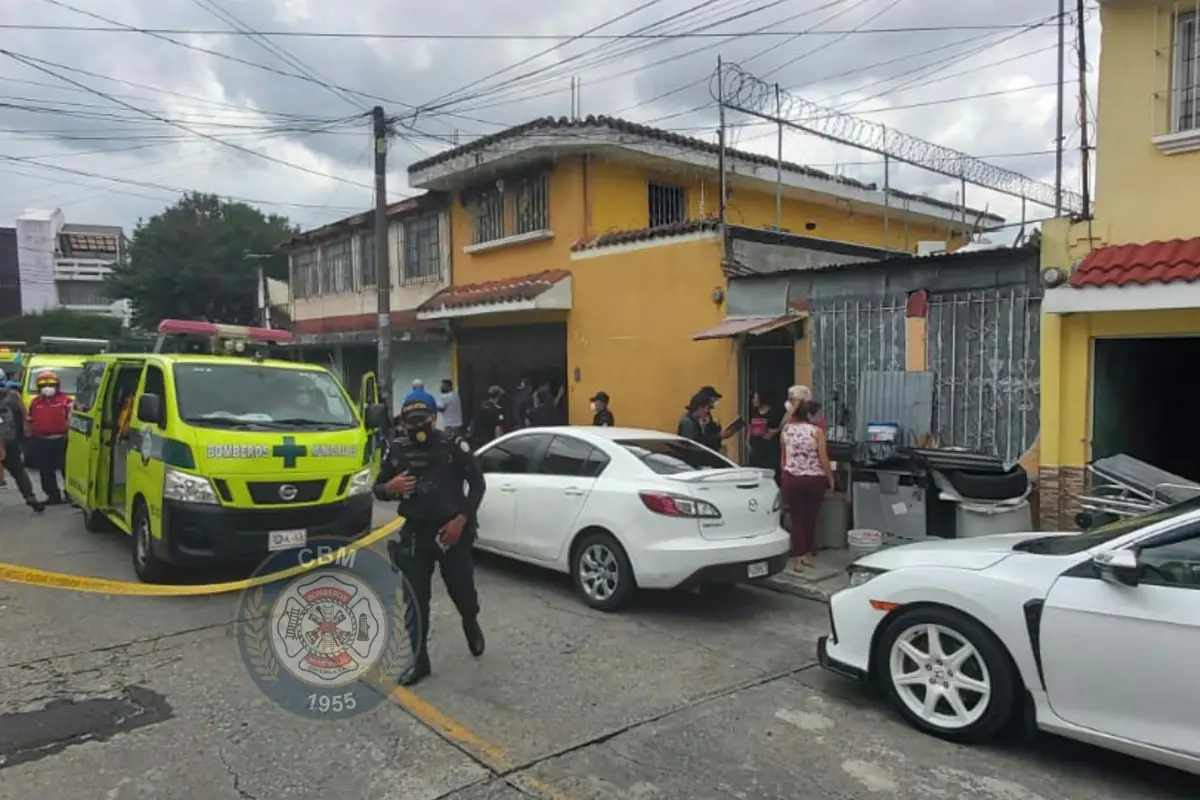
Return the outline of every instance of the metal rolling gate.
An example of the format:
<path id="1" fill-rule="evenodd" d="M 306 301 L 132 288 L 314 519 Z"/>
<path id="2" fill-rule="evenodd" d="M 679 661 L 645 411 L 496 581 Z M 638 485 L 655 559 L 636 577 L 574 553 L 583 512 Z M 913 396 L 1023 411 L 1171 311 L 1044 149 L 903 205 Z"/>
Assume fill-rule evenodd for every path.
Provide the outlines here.
<path id="1" fill-rule="evenodd" d="M 942 445 L 960 446 L 997 456 L 1010 463 L 1022 457 L 1035 442 L 1040 427 L 1040 328 L 1041 292 L 1022 287 L 930 295 L 928 322 L 928 369 L 935 373 L 934 427 Z"/>

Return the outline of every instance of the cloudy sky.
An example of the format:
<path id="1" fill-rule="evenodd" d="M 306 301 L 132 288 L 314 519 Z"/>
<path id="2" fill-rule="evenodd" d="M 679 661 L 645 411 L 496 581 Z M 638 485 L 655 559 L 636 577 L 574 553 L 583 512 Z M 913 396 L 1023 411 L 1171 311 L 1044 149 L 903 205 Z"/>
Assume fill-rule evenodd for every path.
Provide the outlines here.
<path id="1" fill-rule="evenodd" d="M 718 119 L 709 81 L 718 56 L 792 95 L 955 149 L 1048 184 L 1054 181 L 1056 4 L 1041 1 L 866 0 L 462 0 L 0 0 L 0 225 L 9 225 L 26 208 L 62 207 L 68 221 L 125 225 L 155 213 L 185 190 L 201 190 L 249 201 L 309 228 L 367 208 L 372 203 L 368 110 L 377 103 L 399 118 L 400 133 L 390 152 L 389 188 L 394 200 L 408 194 L 405 165 L 442 149 L 538 116 L 570 114 L 572 78 L 579 78 L 582 113 L 614 115 L 714 141 Z M 784 139 L 785 158 L 882 183 L 882 161 L 869 153 L 792 131 Z M 776 126 L 735 112 L 729 116 L 732 144 L 774 155 Z M 910 166 L 894 166 L 891 185 L 955 201 L 958 183 Z M 1019 221 L 1022 203 L 1006 195 L 968 186 L 967 203 Z M 1077 83 L 1067 85 L 1067 146 L 1078 147 Z M 1088 25 L 1091 93 L 1099 54 L 1098 14 L 1089 2 Z M 1072 148 L 1066 159 L 1068 187 L 1079 188 L 1078 155 Z M 1053 210 L 1029 204 L 1028 218 L 1045 217 Z"/>

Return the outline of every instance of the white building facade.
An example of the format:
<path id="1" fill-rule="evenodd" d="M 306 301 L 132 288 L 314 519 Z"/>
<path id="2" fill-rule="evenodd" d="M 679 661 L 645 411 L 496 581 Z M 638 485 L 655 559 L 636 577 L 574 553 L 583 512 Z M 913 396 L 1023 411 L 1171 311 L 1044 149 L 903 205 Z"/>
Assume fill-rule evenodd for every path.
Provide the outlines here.
<path id="1" fill-rule="evenodd" d="M 67 223 L 61 209 L 49 210 L 27 210 L 16 222 L 19 271 L 22 313 L 37 313 L 59 308 L 120 318 L 125 326 L 129 325 L 132 311 L 130 301 L 108 299 L 103 292 L 103 281 L 116 267 L 127 259 L 127 241 L 121 227 Z"/>

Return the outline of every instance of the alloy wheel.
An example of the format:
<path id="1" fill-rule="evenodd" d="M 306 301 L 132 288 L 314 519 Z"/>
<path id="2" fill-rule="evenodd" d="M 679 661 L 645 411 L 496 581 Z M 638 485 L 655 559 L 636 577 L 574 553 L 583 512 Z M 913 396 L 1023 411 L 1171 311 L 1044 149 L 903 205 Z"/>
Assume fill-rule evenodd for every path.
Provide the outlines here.
<path id="1" fill-rule="evenodd" d="M 940 624 L 919 624 L 905 629 L 895 640 L 890 650 L 888 663 L 889 677 L 901 701 L 915 715 L 931 726 L 947 731 L 960 730 L 977 722 L 987 710 L 992 694 L 992 678 L 984 658 L 965 636 L 951 628 Z"/>
<path id="2" fill-rule="evenodd" d="M 584 593 L 591 599 L 598 602 L 606 601 L 614 595 L 619 585 L 620 577 L 620 567 L 615 555 L 607 545 L 595 543 L 588 546 L 579 557 L 579 580 Z"/>

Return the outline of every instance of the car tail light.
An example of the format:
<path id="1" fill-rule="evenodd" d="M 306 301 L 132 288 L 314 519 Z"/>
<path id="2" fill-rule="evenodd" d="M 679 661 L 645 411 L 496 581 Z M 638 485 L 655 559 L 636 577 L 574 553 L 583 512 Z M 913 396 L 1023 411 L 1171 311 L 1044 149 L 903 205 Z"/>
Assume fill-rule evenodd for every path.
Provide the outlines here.
<path id="1" fill-rule="evenodd" d="M 718 508 L 710 503 L 687 496 L 661 492 L 640 492 L 639 496 L 645 507 L 652 512 L 665 516 L 691 518 L 720 519 L 721 514 Z"/>

